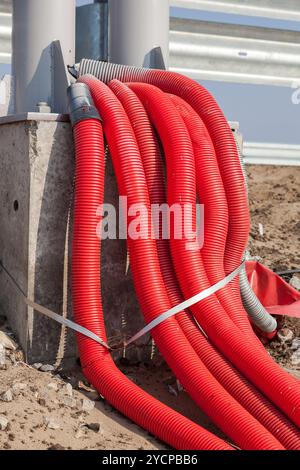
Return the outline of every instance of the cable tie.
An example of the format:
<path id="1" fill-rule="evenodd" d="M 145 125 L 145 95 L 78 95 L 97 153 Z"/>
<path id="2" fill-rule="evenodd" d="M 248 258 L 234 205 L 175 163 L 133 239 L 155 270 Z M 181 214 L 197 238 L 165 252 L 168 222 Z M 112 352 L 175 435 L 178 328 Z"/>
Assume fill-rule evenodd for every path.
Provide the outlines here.
<path id="1" fill-rule="evenodd" d="M 93 332 L 78 324 L 70 320 L 65 318 L 58 314 L 48 309 L 37 304 L 26 298 L 25 299 L 26 304 L 32 308 L 36 311 L 71 329 L 75 330 L 75 331 L 84 335 L 95 341 L 106 348 L 106 349 L 111 350 L 110 346 Z"/>
<path id="2" fill-rule="evenodd" d="M 224 287 L 229 283 L 239 274 L 245 263 L 244 261 L 239 267 L 219 282 L 197 294 L 165 312 L 160 315 L 139 331 L 121 346 L 115 347 L 111 347 L 103 340 L 94 333 L 86 328 L 70 320 L 65 318 L 58 314 L 30 300 L 24 296 L 26 304 L 38 312 L 69 328 L 74 330 L 79 333 L 84 335 L 95 341 L 110 351 L 120 350 L 136 341 L 143 336 L 168 319 L 176 315 L 182 311 L 194 305 L 204 299 L 215 293 Z"/>

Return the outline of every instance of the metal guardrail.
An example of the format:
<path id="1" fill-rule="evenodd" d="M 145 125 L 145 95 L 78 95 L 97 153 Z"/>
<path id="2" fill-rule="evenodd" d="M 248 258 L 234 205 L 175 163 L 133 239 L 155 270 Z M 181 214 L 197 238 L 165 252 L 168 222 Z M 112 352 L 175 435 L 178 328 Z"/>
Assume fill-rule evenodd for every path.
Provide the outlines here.
<path id="1" fill-rule="evenodd" d="M 264 143 L 248 142 L 244 142 L 243 148 L 243 152 L 245 163 L 250 164 L 280 165 L 283 166 L 300 166 L 300 145 L 279 144 L 273 143 Z"/>
<path id="2" fill-rule="evenodd" d="M 293 82 L 298 81 L 300 76 L 300 32 L 270 29 L 200 21 L 171 18 L 170 39 L 170 61 L 171 69 L 187 75 L 195 79 L 209 79 L 242 83 L 291 86 Z"/>
<path id="3" fill-rule="evenodd" d="M 237 0 L 171 0 L 171 6 L 208 11 L 218 12 L 248 16 L 255 16 L 274 19 L 296 21 L 300 21 L 300 4 L 299 0 L 249 0 L 245 1 Z"/>
<path id="4" fill-rule="evenodd" d="M 11 59 L 11 41 L 12 19 L 12 4 L 11 0 L 0 0 L 0 63 L 10 63 Z"/>
<path id="5" fill-rule="evenodd" d="M 245 26 L 171 18 L 170 35 L 170 68 L 196 79 L 210 79 L 229 82 L 259 84 L 289 86 L 294 82 L 298 81 L 300 76 L 300 32 L 278 30 Z M 10 0 L 0 0 L 0 62 L 9 63 L 11 59 L 11 15 L 9 11 Z M 211 0 L 207 2 L 217 8 L 217 4 L 226 2 L 216 2 Z M 195 0 L 195 3 L 200 4 L 200 0 Z M 190 2 L 181 0 L 182 4 Z M 259 3 L 272 3 L 264 1 Z M 298 1 L 300 12 L 300 1 Z M 252 0 L 249 3 L 256 3 Z"/>

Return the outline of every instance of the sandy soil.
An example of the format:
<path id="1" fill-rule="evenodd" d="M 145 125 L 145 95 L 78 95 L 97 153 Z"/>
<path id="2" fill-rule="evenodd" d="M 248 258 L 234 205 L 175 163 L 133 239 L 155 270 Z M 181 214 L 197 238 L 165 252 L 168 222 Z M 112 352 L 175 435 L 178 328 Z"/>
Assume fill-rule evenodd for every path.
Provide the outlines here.
<path id="1" fill-rule="evenodd" d="M 65 381 L 58 375 L 40 372 L 23 364 L 19 364 L 10 367 L 8 371 L 1 373 L 0 393 L 9 389 L 13 391 L 16 385 L 23 384 L 27 387 L 17 395 L 13 394 L 13 398 L 11 402 L 0 404 L 0 415 L 4 415 L 9 421 L 7 429 L 0 432 L 0 449 L 30 449 L 34 450 L 53 449 L 159 449 L 164 447 L 149 435 L 123 417 L 94 392 L 84 390 L 84 385 L 77 383 L 73 389 L 71 398 L 66 389 L 66 382 L 70 384 L 70 379 Z M 87 403 L 94 408 L 83 411 L 83 403 Z"/>
<path id="2" fill-rule="evenodd" d="M 125 418 L 80 380 L 82 378 L 78 367 L 67 373 L 57 374 L 40 372 L 22 363 L 10 367 L 8 371 L 0 372 L 1 376 L 0 393 L 26 384 L 26 388 L 21 390 L 9 403 L 0 403 L 0 415 L 5 416 L 9 422 L 7 429 L 0 432 L 0 449 L 30 449 L 34 450 L 53 449 L 110 449 L 136 450 L 167 449 L 168 447 L 140 428 Z M 179 411 L 195 421 L 226 439 L 221 433 L 199 409 L 195 407 L 192 401 L 176 382 L 175 378 L 164 364 L 159 367 L 141 365 L 137 366 L 127 366 L 123 369 L 127 376 L 158 399 Z M 91 411 L 82 411 L 83 400 L 89 400 L 94 406 Z M 66 383 L 73 384 L 72 398 L 65 392 Z M 57 390 L 53 390 L 53 384 L 57 385 Z"/>
<path id="3" fill-rule="evenodd" d="M 7 350 L 6 365 L 0 367 L 0 395 L 8 392 L 9 401 L 0 401 L 0 428 L 2 422 L 5 429 L 0 431 L 0 449 L 165 449 L 166 446 L 119 414 L 95 392 L 83 378 L 78 367 L 68 371 L 42 372 L 26 365 L 23 360 L 21 351 Z M 300 168 L 248 167 L 249 177 L 252 225 L 249 247 L 252 255 L 258 255 L 266 265 L 275 270 L 300 267 L 300 254 L 298 250 L 300 238 Z M 153 365 L 124 363 L 120 366 L 130 379 L 161 400 L 212 431 L 222 435 L 193 403 L 183 390 L 165 364 L 158 357 Z M 289 351 L 276 347 L 269 350 L 276 360 L 289 369 L 291 368 Z M 286 319 L 283 325 L 293 330 L 294 334 L 300 336 L 300 323 Z M 10 333 L 7 324 L 0 317 L 0 330 Z M 259 224 L 263 224 L 264 236 L 260 235 Z"/>
<path id="4" fill-rule="evenodd" d="M 300 268 L 300 167 L 252 166 L 248 167 L 251 219 L 252 225 L 249 245 L 251 254 L 260 257 L 260 261 L 274 271 L 279 272 Z M 300 367 L 296 367 L 291 364 L 292 351 L 288 345 L 275 340 L 270 345 L 268 349 L 272 356 L 282 365 L 297 372 Z M 300 320 L 287 317 L 277 318 L 280 328 L 288 328 L 293 331 L 295 337 L 300 337 Z M 262 224 L 264 235 L 260 236 L 259 224 Z M 291 279 L 291 275 L 283 276 L 287 283 Z"/>
<path id="5" fill-rule="evenodd" d="M 275 271 L 283 271 L 287 269 L 300 269 L 300 167 L 250 166 L 248 167 L 251 217 L 252 224 L 250 240 L 250 248 L 253 255 L 261 256 L 263 264 Z M 259 223 L 263 224 L 264 232 L 264 236 L 259 236 Z"/>

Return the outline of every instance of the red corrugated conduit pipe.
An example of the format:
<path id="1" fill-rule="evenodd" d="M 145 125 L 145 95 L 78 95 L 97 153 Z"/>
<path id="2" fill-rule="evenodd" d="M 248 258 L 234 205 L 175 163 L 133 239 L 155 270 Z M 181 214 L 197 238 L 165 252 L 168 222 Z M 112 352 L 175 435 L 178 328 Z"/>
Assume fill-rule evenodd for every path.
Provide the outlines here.
<path id="1" fill-rule="evenodd" d="M 212 341 L 239 370 L 282 410 L 286 413 L 295 424 L 300 425 L 300 389 L 299 382 L 278 366 L 262 348 L 258 348 L 252 338 L 242 332 L 225 312 L 216 295 L 212 295 L 190 308 L 194 316 Z M 135 83 L 130 85 L 141 100 L 145 107 L 160 136 L 165 151 L 168 173 L 168 205 L 187 203 L 195 204 L 195 195 L 191 190 L 194 181 L 190 179 L 190 184 L 182 185 L 182 176 L 191 178 L 192 173 L 190 167 L 192 163 L 188 154 L 183 158 L 176 148 L 174 130 L 170 125 L 170 116 L 167 117 L 165 103 L 167 98 L 163 92 L 157 88 L 143 83 Z M 177 239 L 171 236 L 170 245 L 175 269 L 180 286 L 185 298 L 190 298 L 210 286 L 201 253 L 193 250 L 187 250 L 188 237 Z M 212 97 L 210 104 L 211 112 L 206 108 L 207 104 L 204 99 L 210 96 L 206 90 L 201 98 L 198 93 L 200 87 L 200 95 L 203 88 L 190 80 L 188 97 L 191 102 L 198 95 L 200 112 L 206 119 L 211 128 L 210 137 L 217 135 L 217 142 L 222 141 L 222 134 L 218 128 L 220 126 L 225 136 L 229 132 L 232 139 L 231 131 L 224 117 Z M 168 91 L 174 91 L 174 84 L 188 78 L 164 72 L 156 71 L 150 80 Z M 235 238 L 239 252 L 238 241 L 241 245 L 242 234 L 245 228 L 241 227 L 241 232 Z M 237 206 L 238 219 L 242 220 L 242 212 L 241 207 Z M 183 82 L 177 93 L 184 95 L 185 88 Z M 226 154 L 226 142 L 230 141 L 228 135 L 224 142 L 223 154 Z M 215 116 L 214 127 L 211 121 L 213 114 Z M 236 148 L 228 148 L 236 153 Z M 165 78 L 169 86 L 161 79 Z"/>
<path id="2" fill-rule="evenodd" d="M 187 338 L 205 365 L 230 394 L 237 400 L 275 436 L 287 450 L 300 450 L 300 433 L 296 427 L 231 365 L 210 343 L 200 331 L 189 312 L 181 312 L 176 317 Z M 212 227 L 215 227 L 216 238 L 219 239 L 220 246 L 225 246 L 227 233 L 228 215 L 226 197 L 221 189 L 222 185 L 212 143 L 208 133 L 199 116 L 184 102 L 180 98 L 170 95 L 187 125 L 189 119 L 196 125 L 189 129 L 197 164 L 200 168 L 201 174 L 197 173 L 197 182 L 202 181 L 204 185 L 198 184 L 198 192 L 201 203 L 205 204 L 205 229 L 212 234 Z M 112 80 L 109 85 L 123 106 L 134 130 L 141 155 L 148 187 L 151 204 L 156 204 L 160 206 L 166 202 L 163 166 L 162 156 L 155 132 L 150 122 L 144 107 L 132 90 L 118 80 Z M 166 289 L 172 306 L 180 304 L 183 300 L 175 275 L 170 254 L 168 240 L 160 238 L 156 241 L 160 265 Z M 223 270 L 223 266 L 219 266 L 220 255 L 214 244 L 211 249 L 216 258 L 216 271 Z M 205 243 L 202 251 L 207 248 L 208 239 L 205 235 Z M 225 204 L 219 204 L 219 200 L 225 199 Z M 162 234 L 161 223 L 158 231 Z M 218 194 L 215 188 L 219 188 Z"/>
<path id="3" fill-rule="evenodd" d="M 74 317 L 76 322 L 87 328 L 106 341 L 106 335 L 101 301 L 100 264 L 100 240 L 96 233 L 99 223 L 98 208 L 103 203 L 104 185 L 104 147 L 102 127 L 88 90 L 83 84 L 75 84 L 69 90 L 69 96 L 74 135 L 76 156 L 75 198 L 74 205 L 74 227 L 72 253 L 72 284 Z M 108 350 L 96 342 L 78 333 L 77 338 L 82 367 L 87 378 L 109 402 L 125 415 L 176 449 L 233 450 L 231 446 L 212 434 L 150 396 L 133 383 L 120 372 L 114 363 Z"/>
<path id="4" fill-rule="evenodd" d="M 225 272 L 224 261 L 228 255 L 226 249 L 228 238 L 228 233 L 234 229 L 230 228 L 230 212 L 228 208 L 226 193 L 212 140 L 200 116 L 181 98 L 174 95 L 169 95 L 180 113 L 187 127 L 194 147 L 196 170 L 197 193 L 200 203 L 204 205 L 205 211 L 204 227 L 205 233 L 204 238 L 205 242 L 201 250 L 203 260 L 209 280 L 212 285 L 223 279 L 230 272 Z M 255 341 L 258 347 L 265 348 L 254 333 L 242 303 L 239 288 L 238 277 L 218 292 L 217 296 L 229 316 L 242 331 Z M 239 203 L 243 204 L 243 199 L 239 199 Z"/>
<path id="5" fill-rule="evenodd" d="M 121 104 L 111 90 L 103 83 L 91 77 L 85 77 L 80 79 L 89 86 L 95 103 L 103 119 L 103 125 L 104 133 L 108 143 L 116 174 L 120 196 L 127 196 L 128 208 L 138 204 L 146 209 L 145 220 L 145 225 L 148 229 L 145 238 L 135 240 L 129 236 L 127 241 L 131 260 L 131 268 L 138 298 L 147 323 L 151 321 L 162 312 L 171 308 L 160 270 L 155 240 L 152 238 L 150 202 L 145 176 L 140 154 L 132 128 L 127 116 Z M 156 327 L 152 333 L 154 339 L 165 359 L 190 395 L 205 413 L 239 446 L 244 449 L 283 449 L 283 446 L 224 389 L 206 368 L 188 342 L 179 325 L 177 319 L 173 317 Z M 170 101 L 171 108 L 175 113 L 175 119 L 171 121 L 178 131 L 175 142 L 179 152 L 190 154 L 193 163 L 193 152 L 191 143 L 184 124 L 176 110 Z M 128 216 L 129 226 L 132 218 Z M 182 181 L 186 180 L 183 175 Z"/>
<path id="6" fill-rule="evenodd" d="M 187 77 L 165 71 L 149 70 L 85 60 L 81 64 L 79 74 L 90 72 L 107 83 L 116 78 L 124 82 L 140 82 L 149 83 L 158 87 L 166 93 L 178 95 L 191 105 L 203 120 L 213 142 L 226 194 L 229 213 L 229 229 L 226 246 L 227 255 L 225 266 L 226 273 L 236 267 L 242 258 L 249 232 L 249 217 L 246 191 L 236 147 L 232 133 L 222 112 L 207 90 Z M 191 308 L 194 316 L 204 329 L 215 346 L 259 389 L 272 401 L 298 426 L 300 425 L 300 391 L 299 382 L 284 371 L 250 338 L 244 334 L 231 318 L 222 310 L 216 296 L 212 296 Z M 205 269 L 198 253 L 185 250 L 186 240 L 171 240 L 172 255 L 179 284 L 186 299 L 210 286 Z M 152 90 L 148 92 L 141 85 L 135 84 L 139 89 L 138 95 L 142 100 L 152 121 L 157 127 L 165 125 L 158 103 L 153 104 Z M 176 193 L 176 185 L 172 186 L 172 174 L 181 163 L 167 157 L 170 177 L 169 182 L 168 203 L 178 202 L 182 195 Z M 150 102 L 144 102 L 141 95 L 148 98 Z M 165 154 L 170 149 L 165 147 Z"/>
<path id="7" fill-rule="evenodd" d="M 283 447 L 274 437 L 227 393 L 205 367 L 209 361 L 204 364 L 195 353 L 196 347 L 187 341 L 188 335 L 181 320 L 189 317 L 184 313 L 155 328 L 152 335 L 165 358 L 194 400 L 215 422 L 230 437 L 242 448 L 279 449 Z M 166 156 L 168 175 L 168 203 L 196 202 L 195 149 L 181 116 L 169 97 L 153 86 L 138 83 L 131 86 L 143 103 L 160 136 Z M 249 338 L 249 321 L 243 311 L 234 318 L 222 306 L 215 295 L 191 308 L 195 317 L 205 329 L 213 343 L 229 357 L 242 372 L 264 391 L 269 390 L 269 384 L 262 384 L 262 373 L 268 372 L 266 381 L 270 383 L 273 373 L 279 370 L 257 344 L 253 336 Z M 114 163 L 120 194 L 128 196 L 129 204 L 143 202 L 148 208 L 150 203 L 143 165 L 132 128 L 122 106 L 104 84 L 87 76 L 84 80 L 90 87 L 94 98 L 104 120 L 104 129 Z M 147 323 L 173 305 L 165 275 L 169 271 L 159 264 L 160 247 L 152 240 L 128 240 L 132 264 L 132 270 L 138 297 Z M 93 250 L 88 241 L 86 256 L 78 256 L 79 264 L 86 271 L 85 276 L 74 277 L 73 289 L 80 293 L 78 303 L 74 302 L 75 317 L 77 321 L 103 337 L 105 333 L 101 326 L 102 336 L 97 325 L 101 314 L 101 299 L 92 296 L 93 290 L 86 287 L 90 281 L 96 286 L 94 277 L 97 269 Z M 202 253 L 186 250 L 186 239 L 176 240 L 171 238 L 171 248 L 174 265 L 181 290 L 186 298 L 209 286 L 209 272 L 202 259 Z M 230 141 L 227 123 L 214 102 L 210 102 L 204 91 L 196 103 L 201 111 L 214 144 L 224 187 L 229 188 L 230 163 L 226 165 L 223 154 L 234 157 Z M 106 82 L 115 75 L 124 80 L 156 82 L 165 91 L 194 99 L 197 92 L 192 87 L 193 81 L 184 82 L 185 77 L 163 72 L 105 66 L 104 73 Z M 239 230 L 236 222 L 230 222 L 231 216 L 236 212 L 239 223 L 246 220 L 243 196 L 244 184 L 238 181 L 238 168 L 236 164 L 233 196 L 226 193 L 229 218 L 229 232 L 224 253 L 224 242 L 219 245 L 226 258 L 236 244 L 236 261 L 245 241 L 245 229 Z M 288 448 L 296 448 L 297 431 L 279 414 L 271 419 L 272 405 L 268 409 L 266 401 L 261 409 L 261 422 Z M 100 347 L 102 357 L 105 348 L 79 335 L 79 341 L 85 345 L 80 348 L 85 373 L 99 390 L 103 390 L 103 375 L 98 374 L 97 359 Z M 278 396 L 288 390 L 287 403 L 281 407 L 296 423 L 299 417 L 299 389 L 290 377 L 279 372 L 278 388 L 276 393 L 265 393 L 280 406 Z M 149 430 L 148 418 L 142 421 L 138 409 L 134 415 L 125 403 L 119 403 L 109 386 L 104 395 L 121 411 Z M 76 260 L 76 236 L 92 240 L 88 215 L 81 220 L 88 228 L 74 233 L 74 251 Z M 167 430 L 160 428 L 160 433 L 153 433 L 175 446 L 173 436 L 161 437 Z M 249 354 L 251 347 L 260 359 L 254 362 L 254 371 L 247 371 L 254 355 Z M 277 434 L 271 429 L 277 418 L 282 426 Z M 224 345 L 230 330 L 234 338 L 233 345 Z M 201 439 L 207 444 L 205 431 L 197 427 Z M 224 150 L 221 158 L 221 150 L 222 130 L 224 135 Z M 89 206 L 88 197 L 82 193 L 82 201 Z M 87 313 L 91 311 L 91 304 L 95 310 L 89 321 Z M 114 372 L 127 380 L 114 365 Z M 225 381 L 215 372 L 218 379 L 226 387 Z M 150 139 L 145 147 L 152 145 L 155 139 Z M 87 172 L 83 164 L 82 171 L 86 171 L 86 181 L 91 168 Z M 181 417 L 185 426 L 191 423 Z M 216 127 L 210 119 L 213 113 Z M 84 316 L 80 312 L 85 309 L 85 301 L 87 306 Z M 85 354 L 90 347 L 93 354 Z M 81 243 L 79 251 L 85 252 Z M 262 363 L 264 358 L 267 363 L 265 368 Z M 150 196 L 154 188 L 150 185 Z M 216 144 L 215 138 L 219 143 L 219 151 Z M 146 258 L 147 266 L 142 266 Z M 231 262 L 226 262 L 227 270 Z M 275 370 L 270 371 L 271 363 Z M 189 324 L 195 326 L 193 319 Z M 83 281 L 84 289 L 79 286 Z M 89 348 L 84 344 L 88 340 Z M 242 341 L 242 348 L 237 347 Z M 220 360 L 226 361 L 219 354 Z M 175 351 L 174 344 L 179 347 Z M 224 410 L 224 402 L 228 408 Z"/>

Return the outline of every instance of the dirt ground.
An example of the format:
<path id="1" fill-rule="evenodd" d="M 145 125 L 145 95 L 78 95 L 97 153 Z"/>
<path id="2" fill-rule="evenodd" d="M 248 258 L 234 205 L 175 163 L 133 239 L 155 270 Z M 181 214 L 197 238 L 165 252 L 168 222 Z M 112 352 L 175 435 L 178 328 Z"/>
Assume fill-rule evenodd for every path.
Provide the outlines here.
<path id="1" fill-rule="evenodd" d="M 276 272 L 283 272 L 287 270 L 300 269 L 300 167 L 253 166 L 249 166 L 248 171 L 250 196 L 251 228 L 249 247 L 251 254 L 259 257 L 260 262 Z M 274 340 L 268 349 L 271 355 L 282 365 L 290 369 L 297 371 L 300 367 L 294 366 L 291 362 L 292 351 L 288 342 L 287 344 Z M 287 317 L 277 318 L 280 328 L 287 328 L 294 332 L 294 337 L 300 337 L 300 320 Z M 287 274 L 284 278 L 288 283 L 292 276 Z M 260 223 L 263 228 L 263 236 L 260 232 Z M 300 279 L 300 273 L 295 275 Z"/>
<path id="2" fill-rule="evenodd" d="M 0 441 L 0 449 L 166 449 L 166 446 L 119 414 L 88 385 L 78 367 L 68 371 L 58 370 L 43 372 L 25 364 L 22 356 L 22 352 L 10 345 L 6 352 L 5 364 L 0 365 Z M 250 192 L 252 226 L 249 246 L 251 254 L 260 257 L 262 263 L 275 270 L 300 269 L 299 243 L 300 239 L 300 168 L 256 167 L 248 167 Z M 163 361 L 158 358 L 154 364 L 121 364 L 122 371 L 133 381 L 162 401 L 197 422 L 223 437 L 210 421 L 192 402 Z M 289 346 L 282 347 L 278 341 L 274 341 L 269 350 L 276 360 L 300 378 L 300 368 L 291 366 Z M 300 337 L 300 323 L 286 318 L 281 326 L 291 329 L 294 336 Z M 0 317 L 0 330 L 13 339 L 5 319 Z"/>
<path id="3" fill-rule="evenodd" d="M 284 271 L 288 269 L 300 269 L 300 252 L 299 248 L 300 236 L 300 167 L 250 166 L 248 168 L 250 199 L 251 219 L 252 225 L 249 244 L 251 253 L 260 257 L 265 265 L 275 271 Z M 259 226 L 260 222 L 263 226 L 264 235 L 260 237 L 259 230 Z"/>

